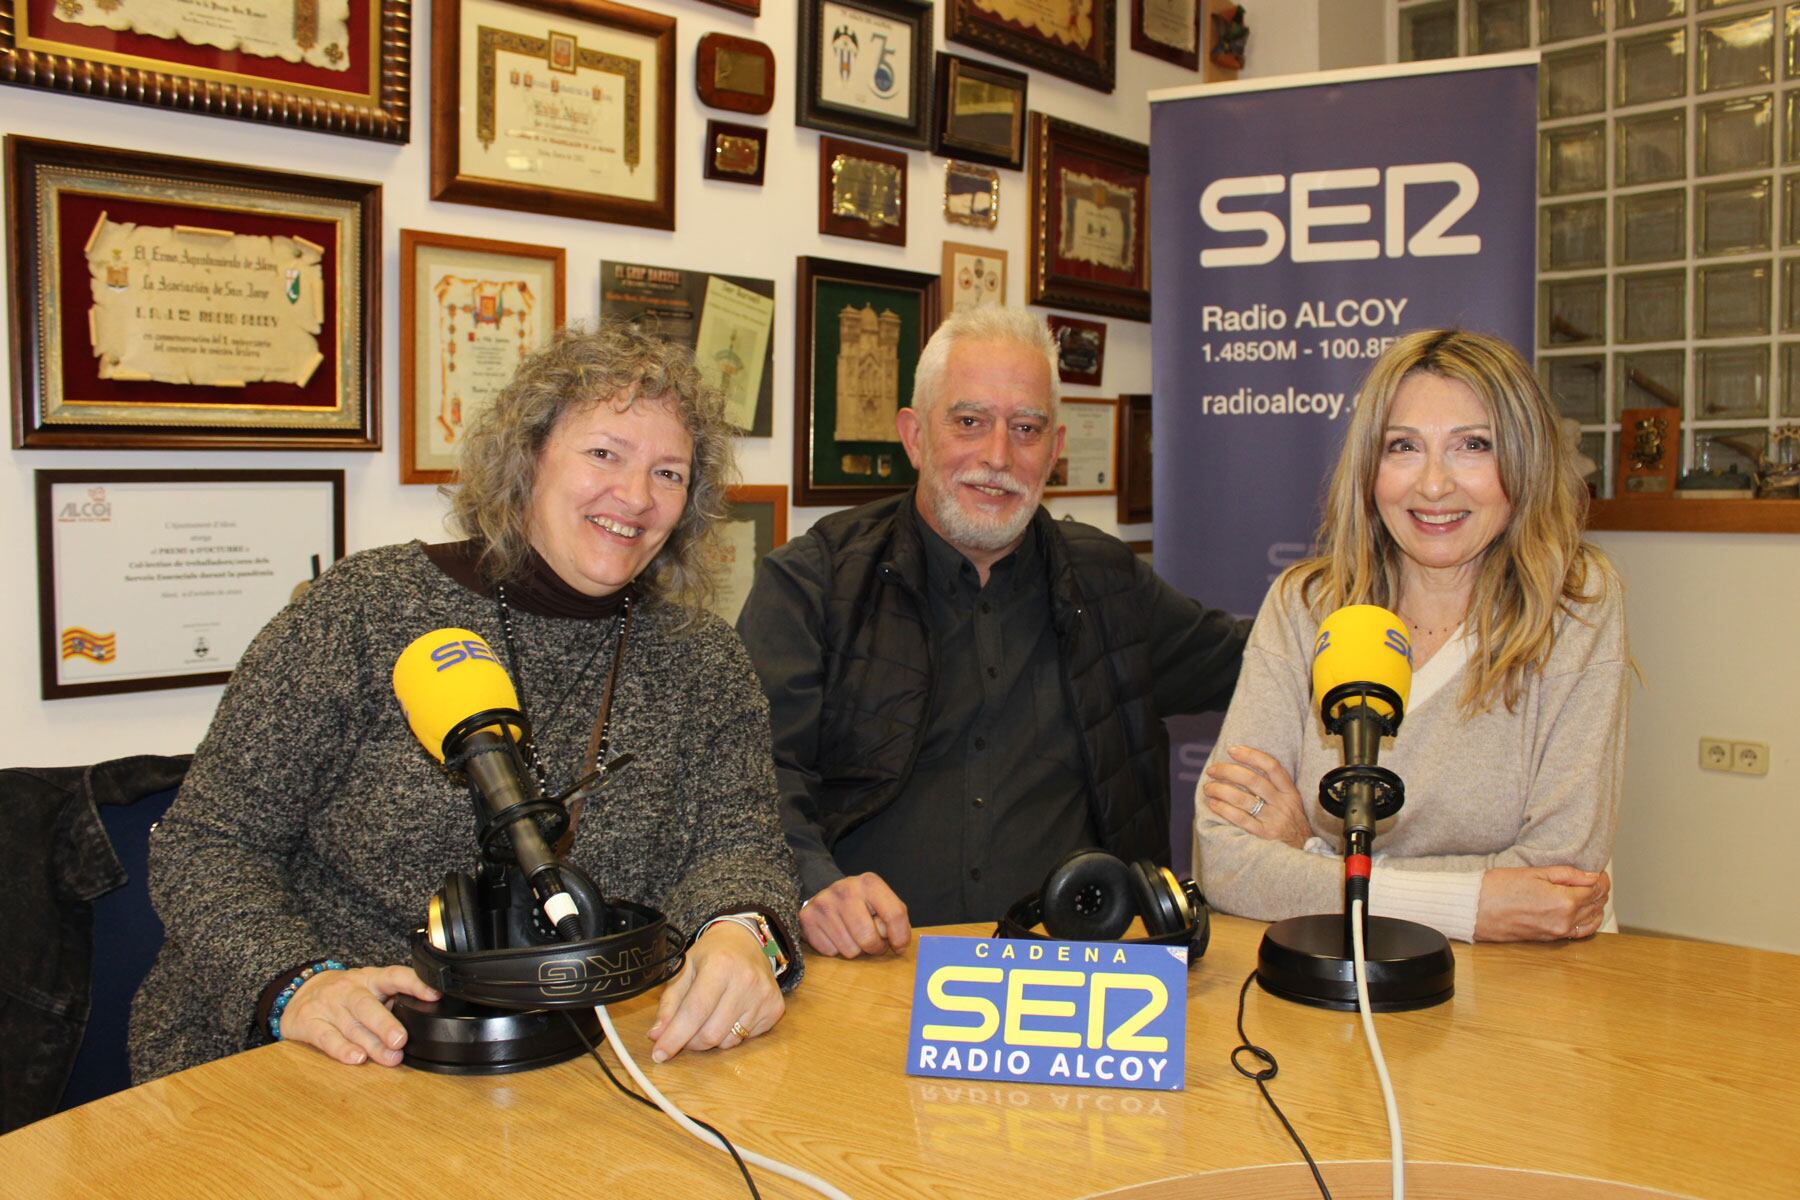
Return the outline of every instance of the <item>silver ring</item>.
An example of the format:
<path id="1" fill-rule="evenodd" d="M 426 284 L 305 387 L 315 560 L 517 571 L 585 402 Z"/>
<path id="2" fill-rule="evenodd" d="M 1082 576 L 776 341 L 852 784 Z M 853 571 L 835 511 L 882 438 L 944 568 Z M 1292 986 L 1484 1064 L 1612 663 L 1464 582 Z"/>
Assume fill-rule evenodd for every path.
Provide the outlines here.
<path id="1" fill-rule="evenodd" d="M 1265 798 L 1259 796 L 1253 806 L 1247 811 L 1247 815 L 1252 818 L 1257 817 L 1260 812 L 1265 806 L 1266 802 Z"/>
<path id="2" fill-rule="evenodd" d="M 745 1041 L 749 1040 L 750 1035 L 748 1030 L 743 1026 L 741 1022 L 734 1020 L 731 1027 L 731 1032 L 737 1036 L 741 1041 Z"/>

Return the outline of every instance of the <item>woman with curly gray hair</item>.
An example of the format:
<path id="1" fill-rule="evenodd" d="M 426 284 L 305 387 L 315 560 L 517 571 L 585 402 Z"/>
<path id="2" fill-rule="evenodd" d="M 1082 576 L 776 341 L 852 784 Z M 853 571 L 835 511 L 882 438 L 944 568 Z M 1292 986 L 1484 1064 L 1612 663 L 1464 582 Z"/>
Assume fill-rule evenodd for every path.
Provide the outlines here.
<path id="1" fill-rule="evenodd" d="M 610 895 L 647 903 L 693 934 L 682 972 L 663 990 L 651 1058 L 738 1044 L 773 1028 L 800 973 L 795 869 L 777 822 L 766 702 L 740 642 L 723 622 L 694 605 L 709 587 L 707 535 L 721 514 L 733 456 L 719 398 L 701 379 L 690 352 L 622 326 L 567 332 L 529 359 L 468 431 L 450 517 L 467 539 L 444 545 L 389 545 L 341 561 L 266 627 L 240 662 L 178 798 L 151 841 L 151 891 L 169 937 L 132 1010 L 133 1074 L 146 1079 L 276 1038 L 304 1042 L 345 1063 L 401 1063 L 408 1033 L 389 1008 L 438 998 L 406 962 L 409 939 L 448 870 L 469 865 L 476 847 L 467 791 L 413 736 L 390 681 L 396 657 L 419 635 L 446 627 L 479 634 L 509 671 L 530 731 L 526 760 L 544 793 L 556 794 L 623 753 L 635 760 L 572 816 L 564 855 Z"/>

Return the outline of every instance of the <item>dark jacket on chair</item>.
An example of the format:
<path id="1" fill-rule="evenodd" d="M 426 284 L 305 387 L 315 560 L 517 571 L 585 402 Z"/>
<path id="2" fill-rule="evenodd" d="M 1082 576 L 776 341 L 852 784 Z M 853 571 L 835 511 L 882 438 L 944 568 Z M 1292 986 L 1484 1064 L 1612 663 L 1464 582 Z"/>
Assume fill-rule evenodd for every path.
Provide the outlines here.
<path id="1" fill-rule="evenodd" d="M 85 767 L 0 770 L 0 940 L 0 1132 L 6 1132 L 54 1112 L 83 1039 L 90 1008 L 94 900 L 126 882 L 126 875 L 103 828 L 99 806 L 133 803 L 143 796 L 174 787 L 186 771 L 188 758 L 142 755 Z"/>

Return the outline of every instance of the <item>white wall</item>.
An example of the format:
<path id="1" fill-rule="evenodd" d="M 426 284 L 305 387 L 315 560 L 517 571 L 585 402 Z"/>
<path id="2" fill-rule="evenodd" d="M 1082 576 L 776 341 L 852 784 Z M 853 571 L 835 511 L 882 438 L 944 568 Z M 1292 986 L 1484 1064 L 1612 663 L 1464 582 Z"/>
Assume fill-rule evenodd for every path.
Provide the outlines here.
<path id="1" fill-rule="evenodd" d="M 443 540 L 442 504 L 433 487 L 398 485 L 398 230 L 404 227 L 566 246 L 568 253 L 568 311 L 572 320 L 596 314 L 600 260 L 609 259 L 764 277 L 777 281 L 774 436 L 745 439 L 739 456 L 746 483 L 791 483 L 793 432 L 793 284 L 795 255 L 810 254 L 936 274 L 944 240 L 993 244 L 1009 251 L 1009 298 L 1021 302 L 1025 285 L 1028 189 L 1023 172 L 1002 171 L 1000 223 L 992 232 L 947 223 L 941 213 L 942 159 L 918 151 L 910 153 L 908 245 L 902 248 L 821 236 L 816 231 L 817 133 L 793 125 L 796 0 L 765 0 L 759 20 L 682 0 L 644 0 L 641 6 L 677 17 L 677 229 L 673 233 L 429 201 L 429 2 L 414 6 L 413 140 L 405 147 L 12 87 L 0 87 L 0 132 L 378 181 L 383 185 L 382 453 L 158 453 L 23 451 L 0 452 L 0 542 L 13 562 L 13 584 L 0 590 L 0 701 L 9 737 L 6 765 L 64 765 L 135 752 L 183 752 L 194 748 L 213 712 L 219 687 L 50 702 L 40 701 L 32 473 L 34 469 L 181 467 L 342 468 L 346 471 L 349 551 L 406 539 Z M 706 118 L 747 119 L 703 107 L 693 89 L 692 66 L 699 37 L 714 30 L 755 37 L 775 49 L 778 100 L 767 118 L 746 118 L 770 129 L 767 185 L 760 189 L 702 179 L 700 168 Z M 1108 96 L 1033 70 L 1028 94 L 1031 109 L 1139 140 L 1148 138 L 1147 90 L 1196 82 L 1198 75 L 1131 51 L 1125 25 L 1130 0 L 1120 0 L 1119 89 Z M 1254 6 L 1249 75 L 1289 74 L 1318 68 L 1318 0 L 1261 0 Z M 1150 391 L 1149 325 L 1110 318 L 1103 390 L 1073 388 L 1070 393 L 1114 395 Z M 1114 529 L 1112 497 L 1053 501 L 1051 508 Z M 791 512 L 790 533 L 798 534 L 826 510 Z M 987 57 L 963 46 L 944 47 L 940 17 L 935 45 L 976 58 Z M 1119 531 L 1130 537 L 1149 537 L 1148 525 Z"/>
<path id="2" fill-rule="evenodd" d="M 1627 926 L 1800 953 L 1800 874 L 1792 862 L 1800 831 L 1800 536 L 1637 532 L 1595 535 L 1627 579 L 1630 644 L 1646 684 L 1632 699 L 1624 807 L 1614 854 L 1618 917 Z M 1702 735 L 1768 743 L 1770 770 L 1766 777 L 1706 772 L 1698 767 L 1698 740 Z"/>

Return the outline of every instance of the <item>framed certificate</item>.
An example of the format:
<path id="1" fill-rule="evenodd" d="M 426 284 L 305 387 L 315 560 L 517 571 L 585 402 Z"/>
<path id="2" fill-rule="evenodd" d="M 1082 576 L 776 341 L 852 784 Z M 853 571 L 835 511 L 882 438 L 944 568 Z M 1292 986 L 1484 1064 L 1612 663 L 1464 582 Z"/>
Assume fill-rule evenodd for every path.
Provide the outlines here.
<path id="1" fill-rule="evenodd" d="M 1147 251 L 1148 147 L 1038 113 L 1031 114 L 1031 231 L 1027 300 L 1031 303 L 1145 321 L 1150 319 L 1150 269 Z"/>
<path id="2" fill-rule="evenodd" d="M 1063 454 L 1054 465 L 1046 487 L 1046 494 L 1069 496 L 1116 494 L 1117 488 L 1116 466 L 1119 404 L 1113 399 L 1063 397 L 1058 415 L 1066 431 Z"/>
<path id="3" fill-rule="evenodd" d="M 0 82 L 188 111 L 404 143 L 409 138 L 411 17 L 409 0 L 326 0 L 306 3 L 253 0 L 203 4 L 166 0 L 0 0 Z"/>
<path id="4" fill-rule="evenodd" d="M 929 148 L 932 54 L 932 6 L 920 0 L 799 0 L 796 122 L 801 126 L 919 149 Z"/>
<path id="5" fill-rule="evenodd" d="M 1130 44 L 1133 50 L 1195 70 L 1199 67 L 1203 0 L 1131 0 Z"/>
<path id="6" fill-rule="evenodd" d="M 900 441 L 894 419 L 899 408 L 910 403 L 916 362 L 939 319 L 937 278 L 926 274 L 802 256 L 797 260 L 796 393 L 794 500 L 804 506 L 857 504 L 902 490 L 917 477 Z"/>
<path id="7" fill-rule="evenodd" d="M 431 195 L 435 199 L 665 229 L 674 229 L 674 18 L 600 0 L 439 0 L 432 13 Z"/>
<path id="8" fill-rule="evenodd" d="M 726 419 L 741 433 L 767 437 L 772 430 L 775 284 L 770 280 L 628 263 L 602 262 L 600 309 L 603 320 L 639 322 L 661 337 L 692 348 L 701 374 L 724 395 Z"/>
<path id="9" fill-rule="evenodd" d="M 224 683 L 254 636 L 304 586 L 344 554 L 344 471 L 226 470 L 165 471 L 35 471 L 42 693 L 45 700 Z"/>
<path id="10" fill-rule="evenodd" d="M 954 242 L 945 242 L 940 276 L 941 310 L 946 316 L 964 308 L 1005 305 L 1006 296 L 1007 252 L 994 247 Z"/>
<path id="11" fill-rule="evenodd" d="M 6 142 L 12 276 L 13 446 L 36 449 L 379 449 L 380 185 L 8 136 Z"/>
<path id="12" fill-rule="evenodd" d="M 906 244 L 907 157 L 904 153 L 830 137 L 820 138 L 819 185 L 819 233 L 902 246 Z"/>
<path id="13" fill-rule="evenodd" d="M 932 148 L 936 154 L 1016 169 L 1023 167 L 1027 108 L 1028 78 L 1026 74 L 964 57 L 940 52 L 937 56 L 936 95 Z"/>
<path id="14" fill-rule="evenodd" d="M 564 249 L 402 229 L 401 234 L 401 483 L 451 483 L 466 427 L 480 410 L 490 405 L 527 355 L 548 344 L 565 319 L 565 253 Z"/>
<path id="15" fill-rule="evenodd" d="M 714 528 L 712 550 L 717 571 L 718 590 L 708 608 L 729 623 L 735 623 L 754 581 L 755 571 L 762 558 L 787 540 L 787 489 L 785 485 L 736 485 L 728 489 L 729 512 Z"/>
<path id="16" fill-rule="evenodd" d="M 1114 48 L 1116 0 L 946 0 L 945 33 L 947 40 L 981 49 L 1104 92 L 1112 92 L 1115 84 Z"/>

